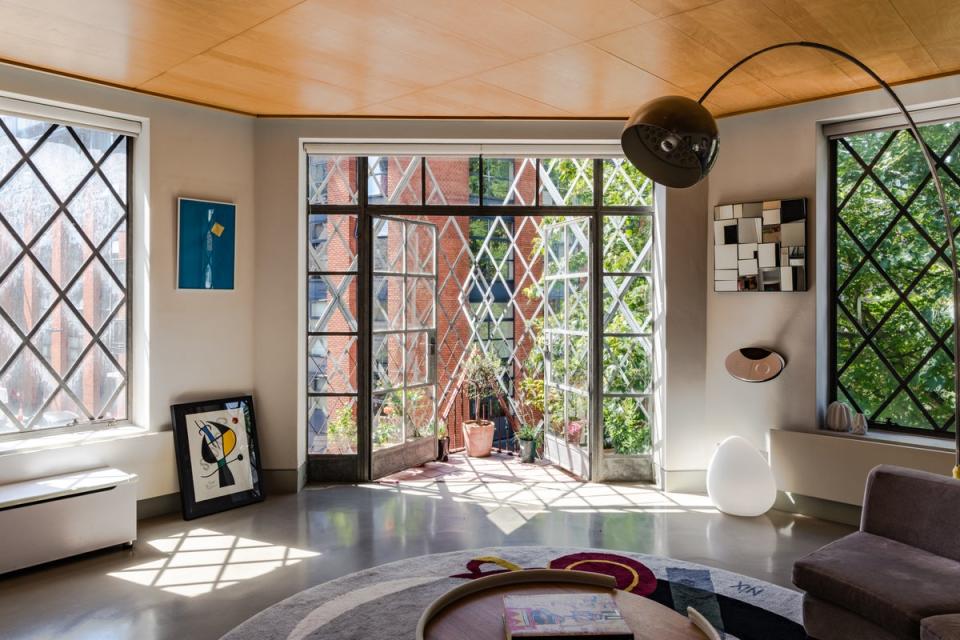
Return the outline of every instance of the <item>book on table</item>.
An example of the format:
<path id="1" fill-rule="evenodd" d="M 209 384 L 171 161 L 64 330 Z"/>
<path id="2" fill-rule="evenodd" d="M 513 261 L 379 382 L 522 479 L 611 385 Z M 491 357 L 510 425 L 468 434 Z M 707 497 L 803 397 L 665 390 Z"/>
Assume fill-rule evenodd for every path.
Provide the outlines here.
<path id="1" fill-rule="evenodd" d="M 507 640 L 519 639 L 556 640 L 596 639 L 609 640 L 634 640 L 635 636 L 626 623 L 611 594 L 573 594 L 504 595 L 504 624 Z"/>

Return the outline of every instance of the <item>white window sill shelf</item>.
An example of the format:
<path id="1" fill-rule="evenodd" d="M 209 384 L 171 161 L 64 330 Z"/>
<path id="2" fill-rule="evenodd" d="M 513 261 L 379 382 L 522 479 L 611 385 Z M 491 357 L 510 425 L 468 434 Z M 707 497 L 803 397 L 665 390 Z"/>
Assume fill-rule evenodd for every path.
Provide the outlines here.
<path id="1" fill-rule="evenodd" d="M 838 432 L 825 429 L 818 429 L 815 434 L 857 440 L 868 442 L 898 445 L 935 450 L 951 451 L 955 450 L 955 441 L 951 439 L 911 434 L 880 431 L 871 431 L 864 435 L 858 435 L 846 432 Z"/>
<path id="2" fill-rule="evenodd" d="M 35 436 L 4 440 L 0 440 L 0 456 L 13 455 L 60 448 L 71 447 L 126 438 L 140 437 L 151 433 L 148 428 L 130 424 L 113 427 L 74 432 Z"/>

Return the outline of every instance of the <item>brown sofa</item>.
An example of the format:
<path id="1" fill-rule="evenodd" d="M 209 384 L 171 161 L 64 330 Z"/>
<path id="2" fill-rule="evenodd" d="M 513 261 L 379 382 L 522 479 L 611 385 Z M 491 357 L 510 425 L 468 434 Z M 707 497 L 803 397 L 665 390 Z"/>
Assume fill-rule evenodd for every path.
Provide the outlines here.
<path id="1" fill-rule="evenodd" d="M 860 530 L 826 546 L 794 563 L 793 583 L 805 592 L 803 608 L 806 633 L 815 640 L 960 640 L 960 481 L 943 476 L 881 464 L 872 470 L 867 481 Z"/>

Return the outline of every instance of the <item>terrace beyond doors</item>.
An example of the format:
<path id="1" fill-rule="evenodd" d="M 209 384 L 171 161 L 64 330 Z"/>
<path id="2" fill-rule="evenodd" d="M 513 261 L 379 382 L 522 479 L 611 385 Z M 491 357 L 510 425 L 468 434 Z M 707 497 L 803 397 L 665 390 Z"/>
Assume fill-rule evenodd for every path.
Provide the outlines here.
<path id="1" fill-rule="evenodd" d="M 655 354 L 658 301 L 653 183 L 621 158 L 533 156 L 405 155 L 341 155 L 316 151 L 306 144 L 306 434 L 310 481 L 369 481 L 436 457 L 438 429 L 446 429 L 452 450 L 463 448 L 463 423 L 482 417 L 494 421 L 494 449 L 516 451 L 516 431 L 523 426 L 539 430 L 541 457 L 586 480 L 652 480 L 651 443 L 658 375 Z M 498 382 L 478 397 L 466 377 L 478 362 L 473 355 L 498 363 Z"/>

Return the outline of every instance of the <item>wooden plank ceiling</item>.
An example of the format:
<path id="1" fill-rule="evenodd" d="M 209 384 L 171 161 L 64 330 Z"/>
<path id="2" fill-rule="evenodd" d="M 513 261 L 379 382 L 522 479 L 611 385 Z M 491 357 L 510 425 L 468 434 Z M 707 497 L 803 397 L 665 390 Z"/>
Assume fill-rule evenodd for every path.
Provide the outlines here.
<path id="1" fill-rule="evenodd" d="M 0 0 L 0 59 L 190 101 L 258 115 L 316 115 L 512 117 L 625 117 L 644 100 L 672 92 L 696 98 L 726 66 L 757 48 L 787 40 L 806 39 L 832 44 L 858 55 L 891 83 L 960 71 L 960 0 Z M 716 115 L 758 109 L 871 87 L 873 82 L 852 65 L 816 51 L 791 49 L 763 56 L 732 76 L 714 95 L 708 105 Z"/>

